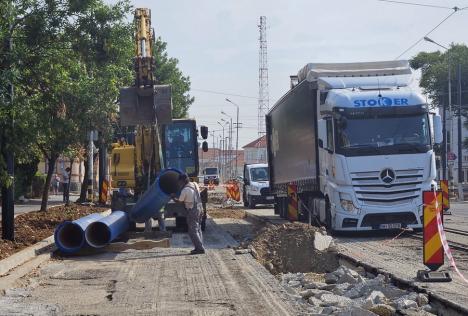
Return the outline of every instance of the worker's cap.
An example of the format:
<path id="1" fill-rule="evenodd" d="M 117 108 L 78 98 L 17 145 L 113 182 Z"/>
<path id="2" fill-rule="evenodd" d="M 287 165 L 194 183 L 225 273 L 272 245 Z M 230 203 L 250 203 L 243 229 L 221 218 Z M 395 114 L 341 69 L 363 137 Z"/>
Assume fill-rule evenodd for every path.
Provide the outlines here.
<path id="1" fill-rule="evenodd" d="M 183 181 L 188 181 L 189 178 L 187 174 L 185 173 L 183 173 L 179 175 L 178 180 Z"/>

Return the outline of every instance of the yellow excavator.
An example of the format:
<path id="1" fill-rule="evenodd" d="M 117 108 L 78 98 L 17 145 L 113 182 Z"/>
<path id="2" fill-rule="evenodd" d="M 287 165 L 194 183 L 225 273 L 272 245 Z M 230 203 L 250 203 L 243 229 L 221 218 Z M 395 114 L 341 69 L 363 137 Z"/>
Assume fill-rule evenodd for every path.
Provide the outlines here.
<path id="1" fill-rule="evenodd" d="M 162 168 L 176 168 L 187 173 L 193 179 L 198 179 L 199 164 L 198 155 L 198 132 L 195 120 L 191 119 L 172 119 L 171 85 L 157 85 L 154 76 L 154 60 L 153 55 L 154 31 L 151 27 L 151 11 L 146 8 L 136 8 L 134 18 L 135 56 L 134 61 L 135 81 L 133 87 L 120 88 L 120 128 L 126 132 L 116 133 L 115 141 L 112 145 L 110 173 L 111 174 L 112 202 L 113 209 L 125 207 L 129 197 L 138 198 L 148 188 Z M 202 139 L 208 138 L 208 130 L 203 125 L 200 129 Z M 207 151 L 207 142 L 203 141 L 203 150 Z M 170 213 L 165 215 L 170 218 Z"/>

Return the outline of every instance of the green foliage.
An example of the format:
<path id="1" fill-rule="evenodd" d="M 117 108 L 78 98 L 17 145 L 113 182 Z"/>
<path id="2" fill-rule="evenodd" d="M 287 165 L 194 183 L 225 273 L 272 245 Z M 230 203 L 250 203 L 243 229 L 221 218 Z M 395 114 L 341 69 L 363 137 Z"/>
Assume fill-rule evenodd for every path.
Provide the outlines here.
<path id="1" fill-rule="evenodd" d="M 449 50 L 443 53 L 439 52 L 428 53 L 422 52 L 415 56 L 410 62 L 412 68 L 422 70 L 422 75 L 420 85 L 425 93 L 431 98 L 433 105 L 439 107 L 444 104 L 448 104 L 448 68 L 450 63 L 451 71 L 452 93 L 452 105 L 458 105 L 458 95 L 457 68 L 460 63 L 462 67 L 462 105 L 468 105 L 468 80 L 465 79 L 468 78 L 468 47 L 464 45 L 452 45 Z"/>
<path id="2" fill-rule="evenodd" d="M 458 44 L 450 46 L 449 50 L 443 53 L 437 52 L 429 53 L 421 52 L 411 60 L 411 67 L 415 69 L 421 69 L 422 73 L 420 84 L 424 91 L 431 99 L 434 106 L 439 107 L 445 104 L 449 105 L 448 90 L 448 70 L 450 64 L 451 70 L 451 81 L 452 109 L 455 115 L 459 114 L 458 87 L 458 78 L 457 73 L 458 69 L 458 65 L 461 65 L 461 89 L 462 93 L 461 108 L 461 115 L 467 117 L 468 101 L 468 46 Z M 465 139 L 463 143 L 465 148 L 468 148 L 468 141 Z M 464 127 L 468 127 L 466 123 Z"/>
<path id="3" fill-rule="evenodd" d="M 189 107 L 194 101 L 194 97 L 191 97 L 188 93 L 190 90 L 190 77 L 184 75 L 178 67 L 178 60 L 174 58 L 170 58 L 166 52 L 167 44 L 160 39 L 159 37 L 154 44 L 155 66 L 155 77 L 158 83 L 163 84 L 168 84 L 172 85 L 173 118 L 182 118 L 187 116 Z"/>
<path id="4" fill-rule="evenodd" d="M 121 87 L 132 85 L 134 76 L 132 59 L 134 55 L 133 23 L 127 19 L 132 10 L 129 0 L 118 1 L 114 4 L 108 4 L 103 0 L 0 0 L 0 148 L 2 152 L 10 151 L 15 153 L 17 164 L 29 164 L 44 156 L 53 161 L 62 154 L 68 157 L 85 157 L 86 140 L 89 130 L 98 130 L 100 135 L 108 142 L 112 139 L 113 127 L 116 123 L 118 94 Z M 190 78 L 183 75 L 178 66 L 178 60 L 167 56 L 165 43 L 160 38 L 155 42 L 156 77 L 159 83 L 173 85 L 173 117 L 185 117 L 194 99 L 188 93 L 190 89 Z M 8 185 L 13 182 L 6 173 L 6 163 L 0 154 L 0 185 Z M 10 101 L 10 88 L 11 83 L 14 87 L 14 102 Z M 30 174 L 24 175 L 29 184 L 34 170 L 29 170 Z M 9 39 L 14 41 L 13 50 L 9 49 Z"/>

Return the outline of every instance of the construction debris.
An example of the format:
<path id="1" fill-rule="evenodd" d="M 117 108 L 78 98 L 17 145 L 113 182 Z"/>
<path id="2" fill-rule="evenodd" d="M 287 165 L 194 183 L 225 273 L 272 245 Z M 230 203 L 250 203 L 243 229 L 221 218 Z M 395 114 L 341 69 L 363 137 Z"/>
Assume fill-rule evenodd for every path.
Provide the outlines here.
<path id="1" fill-rule="evenodd" d="M 287 293 L 296 299 L 297 303 L 310 314 L 343 315 L 373 315 L 388 316 L 401 314 L 422 315 L 438 314 L 429 304 L 428 296 L 424 294 L 405 291 L 396 287 L 389 282 L 388 278 L 381 274 L 374 276 L 364 272 L 360 273 L 345 266 L 339 266 L 336 270 L 330 273 L 322 274 L 327 283 L 311 281 L 305 273 L 285 273 L 278 276 Z"/>

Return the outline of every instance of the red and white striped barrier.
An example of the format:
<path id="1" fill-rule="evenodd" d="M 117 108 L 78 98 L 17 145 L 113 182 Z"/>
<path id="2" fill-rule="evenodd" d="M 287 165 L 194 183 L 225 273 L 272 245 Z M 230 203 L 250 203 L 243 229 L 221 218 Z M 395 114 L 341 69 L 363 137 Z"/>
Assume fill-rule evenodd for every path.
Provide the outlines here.
<path id="1" fill-rule="evenodd" d="M 437 225 L 442 244 L 445 254 L 447 257 L 450 263 L 450 265 L 455 271 L 461 279 L 467 283 L 468 283 L 468 279 L 464 277 L 457 267 L 450 248 L 443 227 L 442 219 L 440 213 L 441 212 L 437 212 Z"/>

